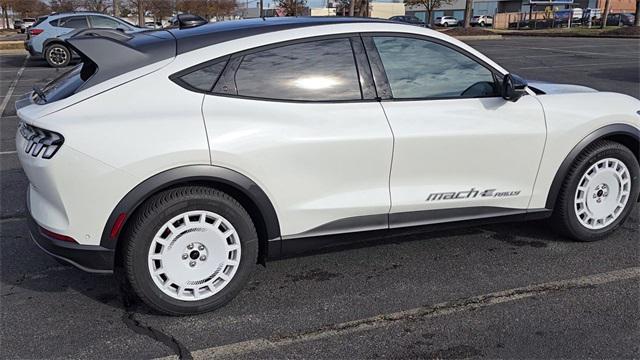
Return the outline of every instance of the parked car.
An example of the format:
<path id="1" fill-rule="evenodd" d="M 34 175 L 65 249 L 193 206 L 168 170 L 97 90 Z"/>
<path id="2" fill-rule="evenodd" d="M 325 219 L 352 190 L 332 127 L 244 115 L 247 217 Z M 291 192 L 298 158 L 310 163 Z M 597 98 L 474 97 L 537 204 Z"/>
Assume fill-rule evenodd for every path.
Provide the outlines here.
<path id="1" fill-rule="evenodd" d="M 412 15 L 405 15 L 403 16 L 394 16 L 390 18 L 389 19 L 389 20 L 420 26 L 425 26 L 425 22 L 421 20 L 417 17 Z"/>
<path id="2" fill-rule="evenodd" d="M 22 24 L 23 24 L 22 20 L 18 19 L 15 19 L 13 23 L 13 29 L 16 30 L 17 30 L 23 33 L 22 28 Z"/>
<path id="3" fill-rule="evenodd" d="M 77 29 L 92 28 L 105 28 L 116 29 L 125 33 L 132 33 L 147 30 L 138 27 L 118 18 L 99 13 L 89 12 L 66 12 L 55 14 L 45 17 L 37 24 L 29 29 L 24 45 L 32 57 L 43 57 L 51 67 L 63 67 L 68 65 L 72 57 L 72 52 L 68 45 L 58 37 Z"/>
<path id="4" fill-rule="evenodd" d="M 586 8 L 588 9 L 584 9 L 582 23 L 586 24 L 590 21 L 593 23 L 599 22 L 601 20 L 602 16 L 602 11 L 598 8 Z"/>
<path id="5" fill-rule="evenodd" d="M 472 17 L 470 23 L 472 26 L 476 26 L 476 25 L 484 27 L 485 26 L 492 26 L 493 22 L 493 17 L 488 15 L 478 15 Z"/>
<path id="6" fill-rule="evenodd" d="M 458 25 L 458 21 L 455 17 L 451 16 L 445 16 L 441 17 L 437 17 L 435 20 L 435 25 L 440 26 L 447 27 L 452 26 L 456 26 Z"/>
<path id="7" fill-rule="evenodd" d="M 634 26 L 635 15 L 631 13 L 610 13 L 607 19 L 607 26 Z"/>
<path id="8" fill-rule="evenodd" d="M 157 29 L 162 28 L 162 23 L 160 22 L 149 21 L 145 22 L 145 28 L 152 29 Z"/>
<path id="9" fill-rule="evenodd" d="M 199 313 L 223 306 L 243 288 L 257 262 L 340 243 L 359 231 L 387 232 L 408 227 L 549 218 L 557 230 L 573 240 L 590 241 L 604 238 L 623 225 L 639 198 L 640 101 L 630 96 L 573 85 L 526 82 L 471 47 L 438 31 L 381 20 L 362 18 L 284 17 L 221 22 L 192 27 L 125 34 L 105 29 L 90 35 L 81 33 L 66 40 L 84 59 L 83 63 L 15 102 L 20 125 L 16 138 L 19 160 L 30 183 L 27 195 L 27 215 L 32 239 L 48 254 L 90 272 L 122 274 L 136 294 L 154 310 L 175 315 Z"/>
<path id="10" fill-rule="evenodd" d="M 23 18 L 20 22 L 19 29 L 21 33 L 25 33 L 36 21 L 36 19 L 34 18 Z"/>

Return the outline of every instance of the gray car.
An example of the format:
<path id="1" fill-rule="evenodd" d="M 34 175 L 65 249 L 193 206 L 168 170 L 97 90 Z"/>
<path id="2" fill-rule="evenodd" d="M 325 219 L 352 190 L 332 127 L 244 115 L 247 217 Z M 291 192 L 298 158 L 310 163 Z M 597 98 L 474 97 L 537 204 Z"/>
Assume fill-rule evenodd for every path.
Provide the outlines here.
<path id="1" fill-rule="evenodd" d="M 43 57 L 51 67 L 63 67 L 68 65 L 71 60 L 72 52 L 60 37 L 60 36 L 79 29 L 94 28 L 101 28 L 116 29 L 126 33 L 132 33 L 146 30 L 118 18 L 95 12 L 64 12 L 50 15 L 37 23 L 27 31 L 27 39 L 24 43 L 25 47 L 33 57 Z"/>

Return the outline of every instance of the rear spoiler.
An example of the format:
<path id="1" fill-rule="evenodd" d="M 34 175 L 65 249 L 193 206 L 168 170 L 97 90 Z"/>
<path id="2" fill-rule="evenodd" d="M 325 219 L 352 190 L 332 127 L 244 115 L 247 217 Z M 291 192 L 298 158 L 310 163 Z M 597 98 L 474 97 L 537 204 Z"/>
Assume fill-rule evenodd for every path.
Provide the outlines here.
<path id="1" fill-rule="evenodd" d="M 85 89 L 114 77 L 156 62 L 175 57 L 176 53 L 176 40 L 168 31 L 147 31 L 131 34 L 126 34 L 118 30 L 108 29 L 84 29 L 71 34 L 65 41 L 73 51 L 79 55 L 84 63 L 83 74 L 88 75 L 86 81 L 81 88 Z"/>

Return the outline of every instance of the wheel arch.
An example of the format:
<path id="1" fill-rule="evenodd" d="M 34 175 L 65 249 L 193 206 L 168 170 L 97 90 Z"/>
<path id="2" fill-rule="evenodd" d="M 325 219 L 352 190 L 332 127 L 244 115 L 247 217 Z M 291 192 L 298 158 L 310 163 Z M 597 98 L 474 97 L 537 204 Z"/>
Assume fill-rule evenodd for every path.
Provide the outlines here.
<path id="1" fill-rule="evenodd" d="M 280 243 L 280 226 L 275 208 L 266 194 L 257 184 L 247 177 L 233 170 L 222 167 L 207 165 L 190 165 L 166 170 L 143 181 L 126 194 L 112 211 L 102 232 L 100 246 L 115 250 L 116 267 L 121 259 L 119 255 L 123 242 L 122 235 L 130 220 L 142 204 L 152 196 L 162 191 L 179 186 L 200 185 L 212 187 L 227 193 L 241 203 L 254 222 L 259 238 L 259 246 L 258 263 L 265 264 L 267 257 L 279 257 Z M 122 213 L 123 220 L 114 235 L 112 231 Z"/>
<path id="2" fill-rule="evenodd" d="M 44 41 L 42 47 L 42 52 L 44 53 L 47 47 L 53 44 L 58 44 L 62 45 L 66 47 L 71 51 L 69 47 L 65 44 L 64 40 L 59 39 L 54 37 L 55 38 L 50 38 Z"/>
<path id="3" fill-rule="evenodd" d="M 640 161 L 640 130 L 628 124 L 611 124 L 598 129 L 588 135 L 579 142 L 569 153 L 565 158 L 557 171 L 550 188 L 547 197 L 545 208 L 552 210 L 555 206 L 556 201 L 565 179 L 573 163 L 580 153 L 591 144 L 599 140 L 611 140 L 622 144 L 629 148 L 634 154 L 639 163 Z"/>

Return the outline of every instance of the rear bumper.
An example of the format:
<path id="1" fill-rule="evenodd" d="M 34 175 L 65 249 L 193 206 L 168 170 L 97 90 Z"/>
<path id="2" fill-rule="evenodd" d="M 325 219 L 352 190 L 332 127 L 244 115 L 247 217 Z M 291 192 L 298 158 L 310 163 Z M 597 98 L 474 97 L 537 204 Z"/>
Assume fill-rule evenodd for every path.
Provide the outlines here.
<path id="1" fill-rule="evenodd" d="M 42 55 L 40 52 L 35 51 L 35 50 L 28 40 L 25 40 L 24 42 L 24 46 L 25 50 L 27 50 L 32 57 L 38 57 Z"/>
<path id="2" fill-rule="evenodd" d="M 75 243 L 53 239 L 43 234 L 40 227 L 29 213 L 28 218 L 28 223 L 31 236 L 36 245 L 49 255 L 67 262 L 76 267 L 84 271 L 94 273 L 112 273 L 114 264 L 114 250 L 94 245 L 83 245 Z"/>

